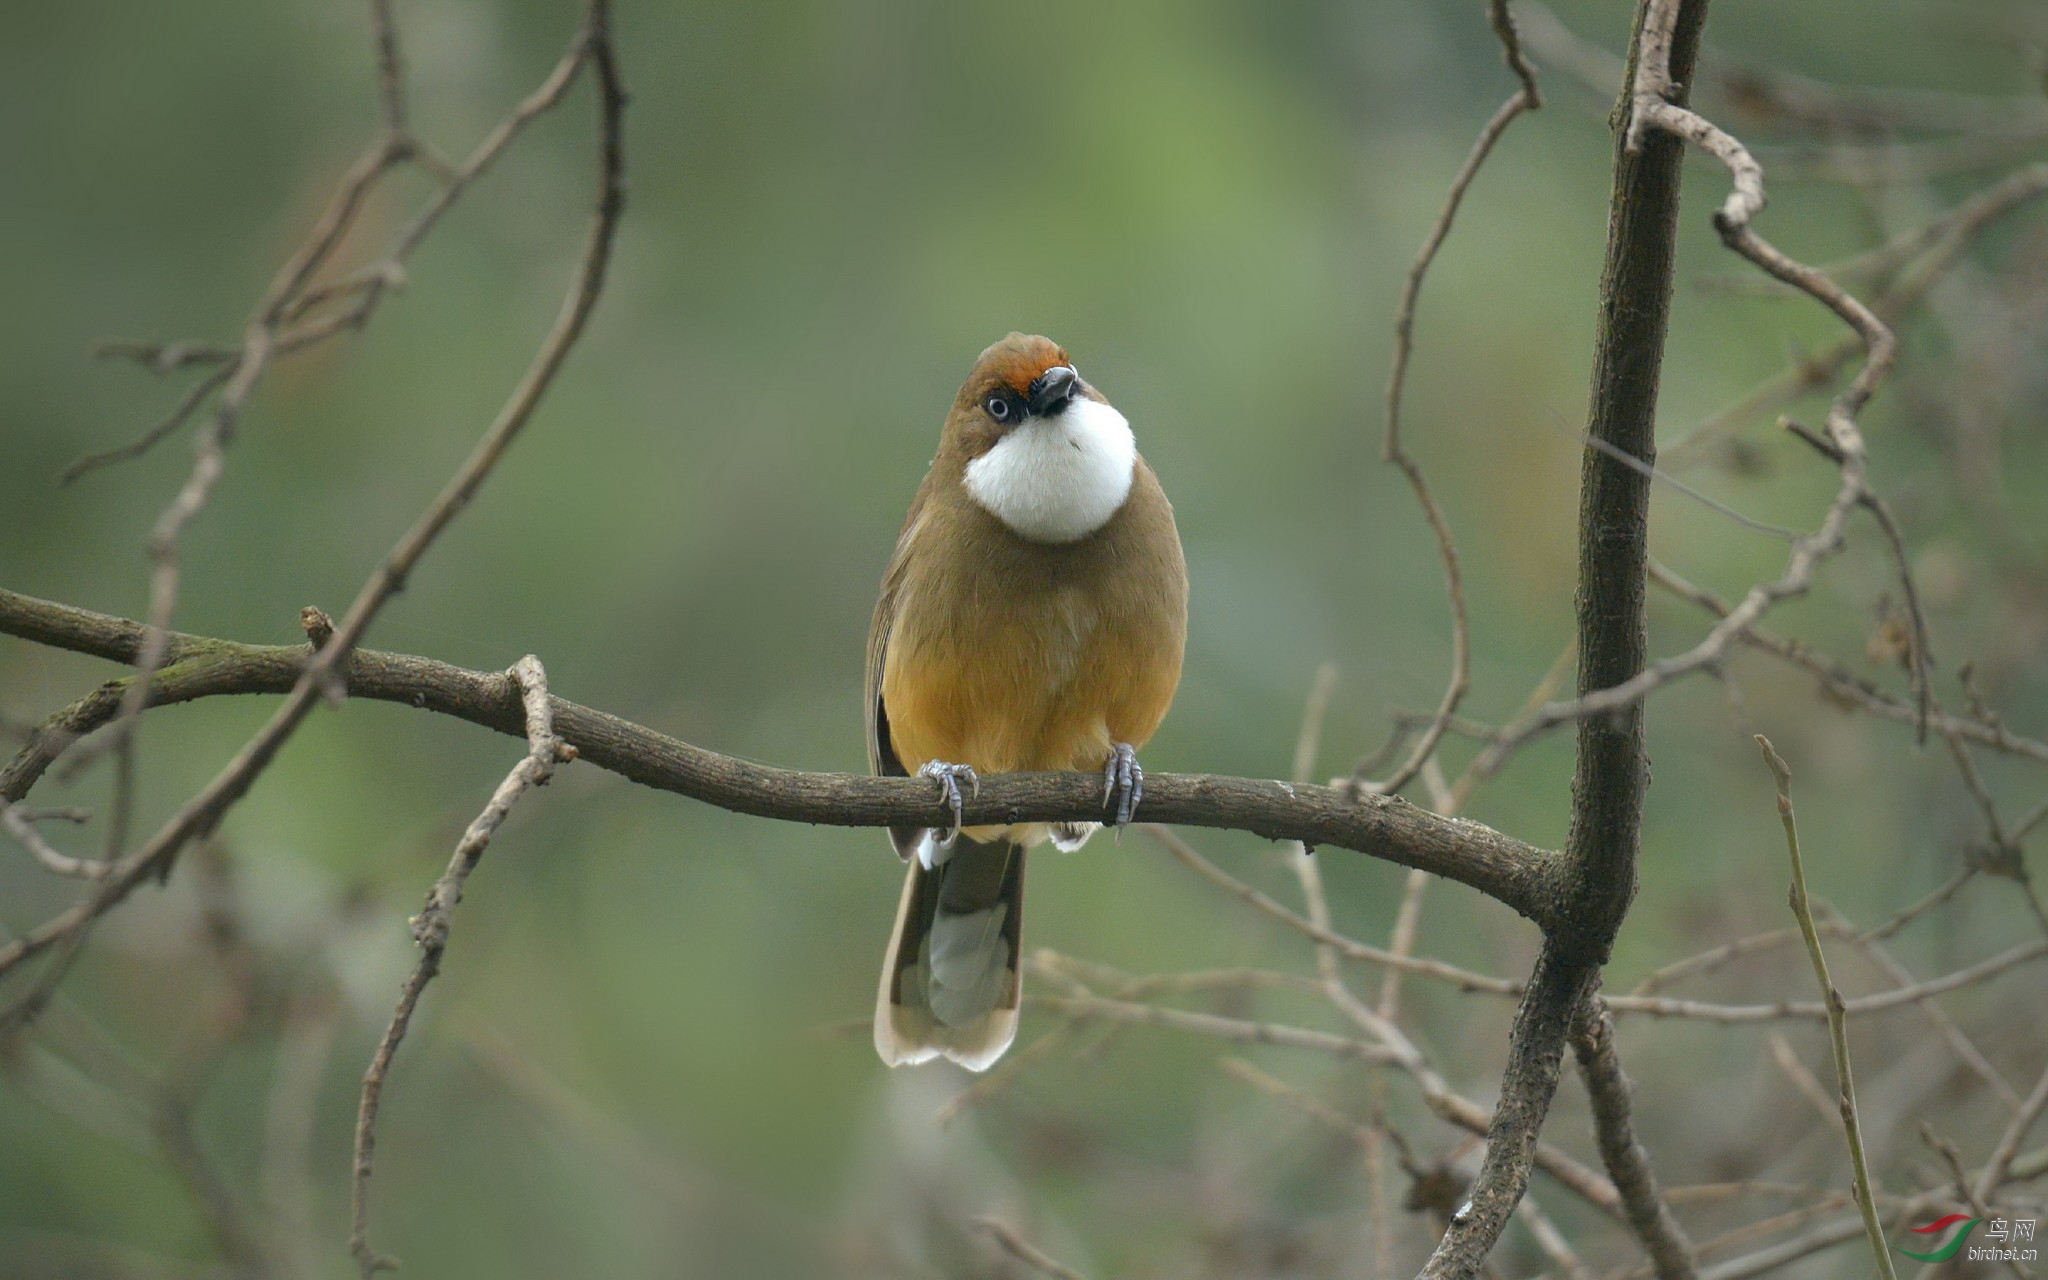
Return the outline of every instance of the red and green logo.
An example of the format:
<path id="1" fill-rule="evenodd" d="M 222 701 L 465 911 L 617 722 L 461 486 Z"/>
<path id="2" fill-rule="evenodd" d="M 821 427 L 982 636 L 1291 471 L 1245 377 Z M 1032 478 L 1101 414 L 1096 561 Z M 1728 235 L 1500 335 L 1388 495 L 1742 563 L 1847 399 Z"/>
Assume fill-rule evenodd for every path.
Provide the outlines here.
<path id="1" fill-rule="evenodd" d="M 1970 1231 L 1981 1219 L 1954 1212 L 1929 1224 L 1909 1229 L 1916 1235 L 1935 1237 L 1952 1230 L 1946 1243 L 1931 1252 L 1917 1253 L 1896 1245 L 1895 1249 L 1906 1257 L 1928 1263 L 1939 1263 L 1947 1261 L 1959 1251 Z"/>

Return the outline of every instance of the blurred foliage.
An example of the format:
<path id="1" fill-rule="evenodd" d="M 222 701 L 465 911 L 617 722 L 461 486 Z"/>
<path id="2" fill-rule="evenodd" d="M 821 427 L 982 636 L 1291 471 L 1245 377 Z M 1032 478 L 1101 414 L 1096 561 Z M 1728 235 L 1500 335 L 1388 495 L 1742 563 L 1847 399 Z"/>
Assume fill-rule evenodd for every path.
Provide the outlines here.
<path id="1" fill-rule="evenodd" d="M 558 693 L 737 755 L 816 769 L 861 769 L 860 660 L 873 589 L 956 382 L 981 346 L 1011 328 L 1051 334 L 1130 416 L 1179 513 L 1195 594 L 1185 684 L 1146 761 L 1153 769 L 1284 774 L 1315 668 L 1342 666 L 1320 771 L 1339 772 L 1385 737 L 1387 708 L 1433 706 L 1449 665 L 1440 566 L 1407 489 L 1377 459 L 1396 288 L 1473 133 L 1510 88 L 1479 3 L 700 3 L 623 5 L 631 199 L 613 280 L 592 329 L 526 437 L 373 632 L 370 643 L 490 669 L 539 653 Z M 1363 1182 L 1350 1147 L 1216 1071 L 1219 1046 L 1142 1028 L 1057 1049 L 943 1131 L 931 1112 L 962 1081 L 945 1071 L 884 1073 L 860 1031 L 820 1033 L 868 1014 L 900 869 L 879 835 L 741 819 L 573 766 L 519 810 L 476 876 L 384 1109 L 374 1237 L 415 1276 L 814 1275 L 813 1230 L 847 1273 L 1005 1274 L 958 1223 L 994 1211 L 1090 1275 L 1326 1275 L 1361 1248 Z M 103 336 L 228 338 L 375 123 L 364 13 L 347 0 L 189 4 L 10 5 L 0 19 L 0 441 L 0 583 L 131 617 L 146 611 L 143 535 L 187 466 L 184 441 L 59 489 L 64 464 L 143 429 L 185 384 L 85 354 Z M 520 143 L 415 257 L 406 288 L 363 334 L 277 366 L 242 424 L 220 492 L 186 538 L 181 630 L 288 643 L 302 604 L 337 610 L 482 429 L 551 319 L 587 209 L 588 86 Z M 1578 448 L 1611 158 L 1604 99 L 1546 69 L 1547 109 L 1516 125 L 1479 181 L 1423 296 L 1407 428 L 1459 535 L 1472 600 L 1476 719 L 1512 715 L 1570 633 Z M 1612 969 L 1615 988 L 1700 945 L 1786 922 L 1770 784 L 1746 735 L 1767 731 L 1799 773 L 1813 887 L 1853 920 L 1875 921 L 1953 875 L 1981 823 L 1944 753 L 1827 703 L 1805 678 L 1749 655 L 1656 701 L 1642 893 Z M 224 829 L 256 944 L 297 987 L 340 993 L 308 1147 L 317 1274 L 341 1275 L 354 1087 L 410 954 L 403 921 L 518 747 L 469 727 L 382 705 L 320 713 Z M 1900 509 L 1928 597 L 1944 699 L 1964 659 L 2012 725 L 2048 726 L 2048 364 L 2041 341 L 2048 234 L 2037 211 L 1994 233 L 1908 337 L 1905 365 L 1868 416 L 1875 480 Z M 181 1182 L 65 1068 L 62 1028 L 91 1022 L 153 1072 L 187 1067 L 229 988 L 195 937 L 190 868 L 100 929 L 27 1061 L 44 1082 L 0 1081 L 0 1267 L 18 1275 L 182 1274 L 214 1250 Z M 1767 1172 L 1827 1180 L 1839 1153 L 1767 1061 L 1763 1029 L 1626 1023 L 1644 1137 L 1671 1183 Z M 1027 940 L 1137 972 L 1303 963 L 1301 940 L 1251 917 L 1134 836 L 1037 862 Z M 1709 31 L 1718 55 L 1847 82 L 2027 93 L 2027 61 L 1947 5 L 1906 0 L 1719 0 Z M 1692 164 L 1663 411 L 1670 439 L 1839 330 L 1816 306 L 1698 289 L 1737 270 L 1706 223 L 1723 175 Z M 421 132 L 458 154 L 546 71 L 575 24 L 569 3 L 406 0 L 398 5 Z M 1809 261 L 1848 256 L 1990 180 L 1983 171 L 1869 192 L 1779 184 L 1760 229 Z M 196 1129 L 235 1194 L 254 1208 L 279 1040 L 270 1030 L 233 1044 L 203 1092 Z M 1834 479 L 1803 447 L 1760 422 L 1694 484 L 1763 521 L 1809 525 Z M 1863 657 L 1890 571 L 1870 526 L 1815 591 L 1773 618 L 1895 689 L 1904 679 Z M 141 740 L 148 813 L 198 788 L 266 711 L 252 700 L 153 712 Z M 1731 597 L 1782 562 L 1782 547 L 1662 489 L 1654 552 Z M 1484 1102 L 1500 1069 L 1507 1005 L 1410 982 L 1411 1025 L 1457 1087 Z M 1423 952 L 1504 974 L 1526 971 L 1535 932 L 1464 889 L 1436 889 L 1423 916 Z M 1470 815 L 1550 846 L 1563 840 L 1571 748 L 1554 736 L 1477 795 Z M 2031 929 L 2007 884 L 1986 883 L 1900 940 L 1923 974 L 1973 961 Z M 2019 1081 L 2038 1070 L 2043 980 L 2031 969 L 1954 1002 L 1989 1019 L 1985 1049 Z M 0 712 L 35 719 L 107 677 L 103 664 L 0 642 Z M 1337 850 L 1323 854 L 1339 928 L 1384 939 L 1402 874 Z M 0 849 L 0 925 L 23 928 L 58 905 L 63 889 Z M 1201 847 L 1290 902 L 1279 854 L 1247 837 L 1203 836 Z M 2004 429 L 1993 495 L 1956 480 L 1962 430 Z M 1352 1070 L 1271 1050 L 1267 1069 L 1363 1106 Z M 1807 995 L 1797 955 L 1737 969 L 1720 990 Z M 415 178 L 379 198 L 354 245 L 371 255 L 427 188 Z M 1618 51 L 1627 7 L 1580 0 L 1557 11 L 1581 36 Z M 1457 1145 L 1394 1079 L 1391 1113 L 1430 1154 Z M 1653 652 L 1688 646 L 1701 618 L 1653 594 Z M 2041 798 L 2041 771 L 1985 760 L 1993 788 L 2016 811 Z M 1922 1154 L 1897 1113 L 1874 1141 L 1895 1181 Z M 1872 1061 L 1871 1096 L 1899 1095 L 1932 1064 Z M 1550 1133 L 1585 1154 L 1583 1107 L 1568 1084 Z M 38 800 L 98 804 L 94 773 Z M 1409 1266 L 1431 1238 L 1413 1218 L 1396 1236 Z M 1533 1270 L 1526 1236 L 1509 1235 L 1509 1275 Z M 1547 1199 L 1570 1233 L 1587 1218 L 1553 1189 Z M 1783 1029 L 1819 1065 L 1819 1029 Z M 2001 1120 L 1978 1107 L 1966 1150 Z"/>

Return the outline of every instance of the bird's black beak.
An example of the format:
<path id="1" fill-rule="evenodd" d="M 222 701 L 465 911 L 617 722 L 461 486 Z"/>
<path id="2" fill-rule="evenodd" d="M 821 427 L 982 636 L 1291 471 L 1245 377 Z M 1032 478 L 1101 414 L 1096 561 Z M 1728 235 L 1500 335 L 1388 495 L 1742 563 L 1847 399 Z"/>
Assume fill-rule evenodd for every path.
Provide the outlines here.
<path id="1" fill-rule="evenodd" d="M 1031 413 L 1038 416 L 1056 416 L 1062 412 L 1079 390 L 1080 382 L 1077 371 L 1071 365 L 1057 365 L 1048 369 L 1032 382 L 1028 390 L 1028 406 Z"/>

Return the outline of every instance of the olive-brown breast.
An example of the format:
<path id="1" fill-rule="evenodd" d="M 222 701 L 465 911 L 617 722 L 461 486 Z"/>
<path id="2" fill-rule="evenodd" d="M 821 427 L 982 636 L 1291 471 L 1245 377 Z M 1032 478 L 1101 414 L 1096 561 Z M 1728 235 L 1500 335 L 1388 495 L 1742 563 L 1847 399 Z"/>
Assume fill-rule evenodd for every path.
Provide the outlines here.
<path id="1" fill-rule="evenodd" d="M 1019 537 L 935 469 L 913 514 L 885 589 L 887 641 L 878 672 L 890 747 L 908 773 L 933 760 L 970 765 L 985 772 L 1097 768 L 1117 741 L 1142 746 L 1163 719 L 1179 680 L 1185 636 L 1187 591 L 1185 569 L 1170 506 L 1149 468 L 1139 459 L 1128 500 L 1098 531 L 1076 541 L 1049 545 Z"/>

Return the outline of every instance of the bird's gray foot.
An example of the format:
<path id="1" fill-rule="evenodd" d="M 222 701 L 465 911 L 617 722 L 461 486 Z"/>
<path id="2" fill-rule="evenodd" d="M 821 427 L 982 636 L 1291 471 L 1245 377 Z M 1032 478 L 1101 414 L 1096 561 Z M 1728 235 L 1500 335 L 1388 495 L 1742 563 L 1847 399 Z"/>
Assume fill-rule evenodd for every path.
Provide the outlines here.
<path id="1" fill-rule="evenodd" d="M 950 847 L 960 834 L 964 805 L 964 801 L 959 784 L 963 778 L 969 785 L 970 794 L 978 796 L 979 780 L 974 768 L 967 765 L 933 761 L 924 765 L 919 771 L 919 775 L 939 781 L 941 797 L 951 810 L 953 821 L 951 829 L 941 838 L 934 832 L 934 838 L 940 847 Z"/>
<path id="2" fill-rule="evenodd" d="M 1135 749 L 1127 743 L 1116 743 L 1104 767 L 1105 788 L 1104 803 L 1106 808 L 1113 806 L 1115 826 L 1120 830 L 1129 824 L 1142 797 L 1144 772 L 1137 759 Z"/>

